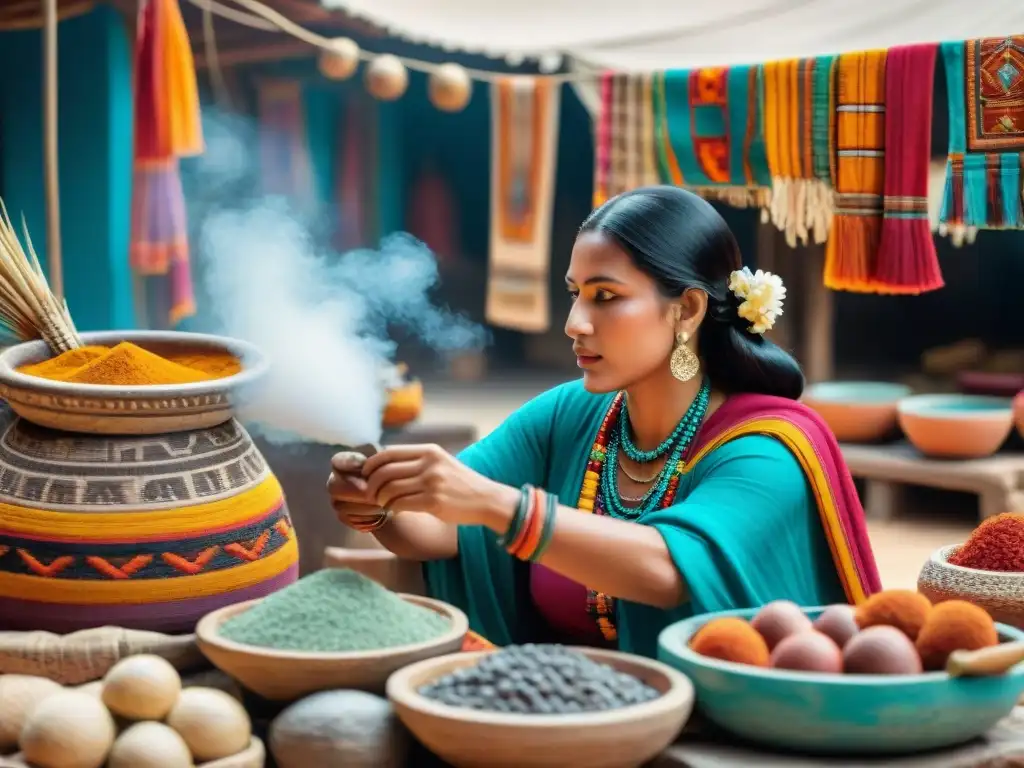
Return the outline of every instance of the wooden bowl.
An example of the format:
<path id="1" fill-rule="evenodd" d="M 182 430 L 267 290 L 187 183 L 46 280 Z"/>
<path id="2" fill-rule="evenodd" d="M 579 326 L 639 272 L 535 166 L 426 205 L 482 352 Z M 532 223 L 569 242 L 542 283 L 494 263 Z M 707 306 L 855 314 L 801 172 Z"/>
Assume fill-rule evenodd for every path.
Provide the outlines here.
<path id="1" fill-rule="evenodd" d="M 824 382 L 810 386 L 803 395 L 803 402 L 818 413 L 831 429 L 839 441 L 855 443 L 873 442 L 881 440 L 897 429 L 897 402 L 911 394 L 911 388 L 905 385 L 881 382 Z"/>
<path id="2" fill-rule="evenodd" d="M 1013 427 L 1012 403 L 1009 399 L 975 395 L 922 395 L 905 398 L 898 403 L 899 422 L 910 443 L 928 457 L 957 459 L 976 459 L 992 455 L 1005 443 Z"/>
<path id="3" fill-rule="evenodd" d="M 696 688 L 701 713 L 716 725 L 738 737 L 756 743 L 798 752 L 841 755 L 854 765 L 853 755 L 897 755 L 948 747 L 980 737 L 1011 713 L 1024 690 L 1024 664 L 1019 664 L 1004 675 L 955 679 L 944 671 L 910 675 L 829 674 L 754 667 L 704 656 L 689 648 L 693 635 L 711 619 L 728 616 L 751 619 L 758 609 L 706 614 L 672 624 L 659 636 L 659 658 L 688 675 Z M 1024 640 L 1023 632 L 1006 625 L 997 625 L 1002 642 Z M 803 608 L 809 618 L 816 618 L 824 608 Z"/>
<path id="4" fill-rule="evenodd" d="M 234 642 L 219 635 L 219 628 L 228 619 L 249 609 L 259 601 L 254 600 L 223 607 L 202 618 L 196 628 L 197 641 L 200 649 L 210 662 L 251 691 L 268 700 L 293 701 L 319 691 L 337 689 L 359 689 L 379 694 L 383 692 L 389 675 L 408 664 L 458 651 L 468 630 L 468 619 L 462 611 L 443 602 L 414 595 L 400 594 L 406 601 L 434 611 L 448 618 L 452 625 L 450 630 L 438 638 L 420 643 L 370 651 L 327 653 L 290 651 L 264 648 Z"/>
<path id="5" fill-rule="evenodd" d="M 48 359 L 53 355 L 43 341 L 36 341 L 16 345 L 0 353 L 0 394 L 17 414 L 36 424 L 58 430 L 99 434 L 158 434 L 212 427 L 230 420 L 248 391 L 265 373 L 270 364 L 257 348 L 243 341 L 212 335 L 167 331 L 106 331 L 80 334 L 85 344 L 112 346 L 123 341 L 129 341 L 157 354 L 200 352 L 230 353 L 241 360 L 243 368 L 240 373 L 219 379 L 176 385 L 124 386 L 80 384 L 52 380 L 20 373 L 16 368 Z"/>
<path id="6" fill-rule="evenodd" d="M 948 562 L 949 558 L 956 553 L 960 545 L 951 545 L 936 550 L 922 568 L 917 583 L 918 590 L 934 603 L 955 599 L 968 601 L 985 609 L 996 621 L 1024 630 L 1024 573 L 987 571 L 959 566 Z"/>
<path id="7" fill-rule="evenodd" d="M 614 651 L 579 648 L 589 658 L 640 678 L 664 694 L 654 701 L 610 711 L 552 716 L 486 712 L 446 705 L 418 694 L 419 688 L 453 671 L 475 664 L 489 652 L 463 653 L 428 660 L 403 668 L 388 679 L 387 694 L 402 722 L 422 744 L 455 768 L 564 768 L 571 765 L 592 768 L 630 768 L 643 765 L 664 750 L 676 738 L 691 714 L 695 696 L 692 684 L 684 675 L 658 662 Z"/>

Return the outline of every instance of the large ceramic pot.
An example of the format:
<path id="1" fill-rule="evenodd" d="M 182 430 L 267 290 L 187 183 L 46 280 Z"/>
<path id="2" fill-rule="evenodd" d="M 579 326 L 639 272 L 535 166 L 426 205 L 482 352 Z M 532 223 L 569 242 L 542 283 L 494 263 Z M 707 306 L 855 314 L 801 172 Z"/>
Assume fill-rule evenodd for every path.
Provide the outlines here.
<path id="1" fill-rule="evenodd" d="M 823 382 L 808 387 L 803 396 L 803 402 L 818 413 L 831 429 L 839 441 L 859 443 L 879 441 L 897 430 L 897 405 L 900 400 L 911 394 L 911 388 L 905 385 L 883 382 Z"/>
<path id="2" fill-rule="evenodd" d="M 120 436 L 66 433 L 28 423 L 5 408 L 0 413 L 0 629 L 68 631 L 107 625 L 172 633 L 193 631 L 198 618 L 223 605 L 261 597 L 296 579 L 298 550 L 282 489 L 243 427 L 236 421 L 169 434 Z"/>
<path id="3" fill-rule="evenodd" d="M 921 570 L 918 581 L 918 590 L 934 603 L 950 600 L 964 600 L 984 608 L 996 621 L 1024 629 L 1024 573 L 987 571 L 959 566 L 947 562 L 959 548 L 958 544 L 941 548 L 932 554 Z"/>

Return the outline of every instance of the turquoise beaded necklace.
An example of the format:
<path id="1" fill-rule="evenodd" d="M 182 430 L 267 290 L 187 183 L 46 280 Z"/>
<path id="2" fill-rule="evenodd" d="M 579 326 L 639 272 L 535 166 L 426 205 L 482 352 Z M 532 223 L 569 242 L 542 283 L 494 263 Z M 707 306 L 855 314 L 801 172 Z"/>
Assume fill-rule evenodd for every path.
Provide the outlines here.
<path id="1" fill-rule="evenodd" d="M 673 479 L 681 472 L 684 454 L 690 446 L 706 415 L 710 397 L 710 383 L 705 379 L 697 396 L 670 436 L 652 451 L 642 451 L 637 448 L 629 435 L 628 412 L 624 400 L 618 418 L 620 428 L 610 435 L 606 449 L 607 457 L 603 463 L 601 475 L 601 489 L 604 503 L 610 515 L 623 519 L 635 519 L 660 506 Z M 618 453 L 621 448 L 630 459 L 639 463 L 649 462 L 668 454 L 667 459 L 655 482 L 634 508 L 623 505 L 618 484 Z"/>

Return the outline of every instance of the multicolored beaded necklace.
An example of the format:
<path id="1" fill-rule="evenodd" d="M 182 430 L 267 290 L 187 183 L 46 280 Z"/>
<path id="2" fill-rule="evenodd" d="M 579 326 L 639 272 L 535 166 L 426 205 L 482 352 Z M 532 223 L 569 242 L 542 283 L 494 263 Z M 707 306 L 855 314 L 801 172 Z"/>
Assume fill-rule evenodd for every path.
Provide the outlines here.
<path id="1" fill-rule="evenodd" d="M 656 508 L 666 508 L 673 503 L 685 465 L 683 458 L 705 417 L 710 399 L 710 384 L 705 380 L 696 398 L 671 435 L 652 451 L 639 451 L 630 437 L 624 393 L 617 394 L 602 421 L 589 457 L 577 505 L 578 509 L 598 514 L 609 514 L 620 519 L 633 520 Z M 642 498 L 637 507 L 627 507 L 622 504 L 617 479 L 619 447 L 634 461 L 648 462 L 665 455 L 669 456 L 654 485 Z M 587 600 L 587 611 L 595 621 L 603 637 L 610 642 L 617 640 L 618 634 L 614 623 L 615 607 L 613 597 L 589 590 Z"/>

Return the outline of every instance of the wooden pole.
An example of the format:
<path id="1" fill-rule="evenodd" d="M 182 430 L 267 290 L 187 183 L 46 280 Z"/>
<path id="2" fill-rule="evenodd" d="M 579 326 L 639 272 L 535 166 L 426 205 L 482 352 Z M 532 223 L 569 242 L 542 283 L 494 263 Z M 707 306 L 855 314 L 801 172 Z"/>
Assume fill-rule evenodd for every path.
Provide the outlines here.
<path id="1" fill-rule="evenodd" d="M 58 143 L 58 15 L 57 0 L 43 0 L 44 16 L 44 44 L 43 49 L 44 87 L 44 164 L 46 207 L 48 280 L 52 291 L 59 300 L 64 300 L 62 253 L 59 198 Z"/>

